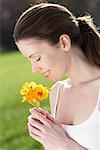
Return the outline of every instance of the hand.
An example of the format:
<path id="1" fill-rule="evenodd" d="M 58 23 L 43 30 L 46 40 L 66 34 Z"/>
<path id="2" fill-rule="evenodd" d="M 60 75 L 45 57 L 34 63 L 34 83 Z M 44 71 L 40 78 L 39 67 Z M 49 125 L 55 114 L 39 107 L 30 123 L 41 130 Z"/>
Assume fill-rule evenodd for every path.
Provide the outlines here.
<path id="1" fill-rule="evenodd" d="M 67 137 L 65 132 L 64 131 L 64 130 L 60 124 L 49 114 L 43 110 L 39 108 L 40 109 L 30 109 L 31 114 L 28 118 L 28 126 L 29 134 L 32 138 L 36 140 L 42 144 L 43 144 L 44 148 L 48 150 L 66 150 L 66 141 Z M 56 146 L 57 144 L 57 148 Z"/>

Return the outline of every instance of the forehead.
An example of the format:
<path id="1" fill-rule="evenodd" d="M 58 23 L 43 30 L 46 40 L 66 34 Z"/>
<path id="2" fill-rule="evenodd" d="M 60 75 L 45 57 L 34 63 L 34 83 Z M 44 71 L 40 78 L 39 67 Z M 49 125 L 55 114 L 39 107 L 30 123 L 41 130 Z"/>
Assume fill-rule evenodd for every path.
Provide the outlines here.
<path id="1" fill-rule="evenodd" d="M 32 39 L 22 39 L 24 40 L 19 40 L 16 44 L 18 48 L 24 56 L 30 55 L 34 52 L 35 53 L 37 53 L 41 51 L 40 49 L 41 45 L 41 41 Z"/>
<path id="2" fill-rule="evenodd" d="M 22 39 L 24 40 L 19 40 L 16 44 L 18 48 L 25 57 L 27 56 L 28 57 L 30 55 L 38 53 L 40 54 L 43 53 L 41 54 L 45 53 L 49 53 L 53 51 L 54 47 L 55 46 L 50 45 L 50 43 L 44 40 L 32 39 Z"/>

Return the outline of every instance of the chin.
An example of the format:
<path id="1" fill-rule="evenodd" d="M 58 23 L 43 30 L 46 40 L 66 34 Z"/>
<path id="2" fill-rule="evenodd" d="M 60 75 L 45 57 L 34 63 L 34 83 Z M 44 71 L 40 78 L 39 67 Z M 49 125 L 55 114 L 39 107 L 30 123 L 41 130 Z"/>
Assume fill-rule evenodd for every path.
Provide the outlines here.
<path id="1" fill-rule="evenodd" d="M 56 82 L 60 80 L 61 78 L 62 77 L 53 76 L 49 76 L 49 80 L 55 83 Z"/>

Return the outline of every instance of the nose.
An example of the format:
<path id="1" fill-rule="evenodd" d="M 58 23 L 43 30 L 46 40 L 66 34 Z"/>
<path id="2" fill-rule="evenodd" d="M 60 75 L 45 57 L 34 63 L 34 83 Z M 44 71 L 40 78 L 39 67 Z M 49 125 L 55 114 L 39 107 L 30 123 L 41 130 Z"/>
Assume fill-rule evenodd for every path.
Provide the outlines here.
<path id="1" fill-rule="evenodd" d="M 41 72 L 42 68 L 38 66 L 32 66 L 32 73 Z"/>

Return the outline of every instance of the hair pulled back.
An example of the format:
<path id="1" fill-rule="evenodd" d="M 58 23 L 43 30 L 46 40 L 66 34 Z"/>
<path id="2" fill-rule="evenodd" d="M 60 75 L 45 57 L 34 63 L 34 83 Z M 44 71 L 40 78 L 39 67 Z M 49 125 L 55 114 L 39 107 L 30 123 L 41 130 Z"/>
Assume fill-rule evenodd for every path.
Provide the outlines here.
<path id="1" fill-rule="evenodd" d="M 65 34 L 66 34 L 70 37 L 72 46 L 73 45 L 76 45 L 80 47 L 83 53 L 89 62 L 94 65 L 100 67 L 100 35 L 96 28 L 97 27 L 93 24 L 93 20 L 92 17 L 88 14 L 85 15 L 77 18 L 74 16 L 72 14 L 68 9 L 63 6 L 56 4 L 41 3 L 31 7 L 22 14 L 19 18 L 15 26 L 13 35 L 15 42 L 16 42 L 23 39 L 33 38 L 35 37 L 39 39 L 44 40 L 44 39 L 48 41 L 53 45 L 58 44 L 60 35 Z"/>

